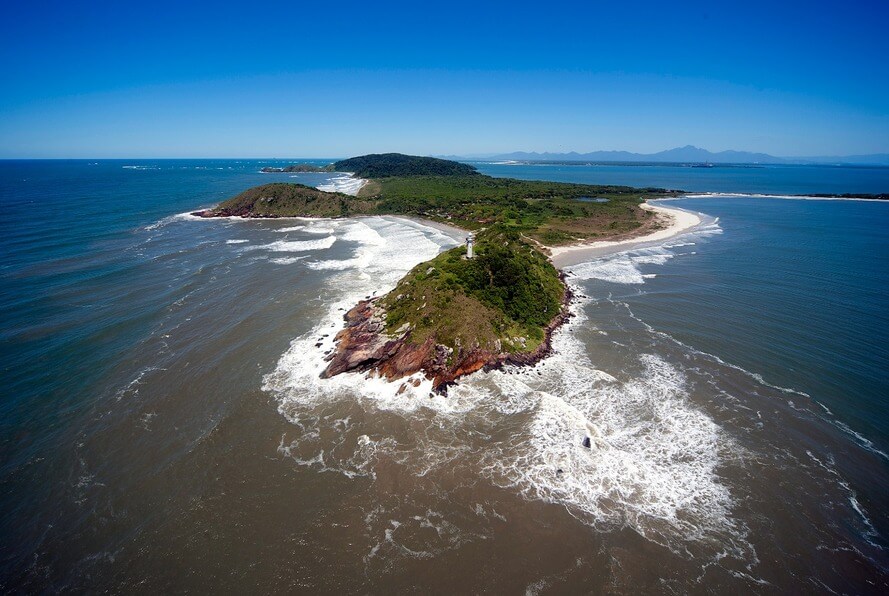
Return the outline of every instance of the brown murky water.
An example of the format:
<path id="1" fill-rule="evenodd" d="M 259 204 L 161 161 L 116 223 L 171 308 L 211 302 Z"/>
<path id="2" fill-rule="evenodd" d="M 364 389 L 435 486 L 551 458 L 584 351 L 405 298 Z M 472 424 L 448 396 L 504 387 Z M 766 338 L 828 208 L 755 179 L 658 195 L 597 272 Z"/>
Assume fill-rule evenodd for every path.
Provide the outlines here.
<path id="1" fill-rule="evenodd" d="M 557 593 L 886 591 L 886 556 L 852 486 L 869 478 L 885 479 L 886 464 L 879 454 L 861 450 L 829 424 L 807 396 L 764 384 L 748 373 L 693 350 L 650 328 L 594 279 L 574 278 L 585 298 L 574 306 L 578 316 L 558 335 L 556 355 L 532 369 L 476 375 L 453 389 L 448 397 L 430 396 L 426 385 L 401 395 L 380 380 L 347 375 L 322 382 L 317 376 L 343 310 L 358 298 L 389 288 L 405 270 L 452 242 L 438 232 L 394 219 L 333 222 L 173 222 L 156 233 L 197 237 L 191 248 L 158 256 L 189 272 L 173 291 L 162 281 L 167 272 L 147 266 L 136 290 L 163 296 L 164 307 L 148 317 L 150 325 L 89 388 L 95 406 L 70 422 L 55 440 L 50 454 L 22 463 L 6 487 L 29 497 L 17 503 L 18 526 L 5 549 L 5 590 L 387 593 Z"/>

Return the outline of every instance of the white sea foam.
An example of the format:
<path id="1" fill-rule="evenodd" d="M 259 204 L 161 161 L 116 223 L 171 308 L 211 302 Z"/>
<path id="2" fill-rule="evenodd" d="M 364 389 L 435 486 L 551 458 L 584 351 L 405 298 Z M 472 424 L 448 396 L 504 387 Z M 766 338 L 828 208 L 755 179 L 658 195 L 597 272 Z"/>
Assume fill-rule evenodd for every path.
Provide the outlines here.
<path id="1" fill-rule="evenodd" d="M 496 484 L 515 488 L 527 497 L 564 505 L 579 518 L 603 531 L 627 525 L 656 542 L 681 551 L 688 541 L 732 543 L 739 554 L 745 547 L 742 530 L 731 521 L 732 496 L 715 473 L 722 455 L 733 450 L 732 442 L 710 418 L 688 402 L 683 371 L 652 353 L 639 356 L 640 373 L 621 380 L 596 369 L 576 331 L 589 325 L 580 309 L 575 319 L 554 339 L 555 354 L 536 368 L 540 374 L 520 375 L 498 372 L 488 374 L 501 391 L 510 408 L 534 413 L 526 431 L 487 456 L 485 471 Z M 591 449 L 582 446 L 585 437 L 591 438 Z M 466 384 L 471 386 L 479 381 L 472 377 Z"/>
<path id="2" fill-rule="evenodd" d="M 275 372 L 265 378 L 264 387 L 284 396 L 282 408 L 286 416 L 289 406 L 310 405 L 342 397 L 354 398 L 357 375 L 345 374 L 324 381 L 318 377 L 326 366 L 323 354 L 334 347 L 333 336 L 342 323 L 342 313 L 366 296 L 387 291 L 414 265 L 435 256 L 443 246 L 452 246 L 456 242 L 421 226 L 414 226 L 381 218 L 372 218 L 364 220 L 352 221 L 338 229 L 339 238 L 358 245 L 353 259 L 337 261 L 315 261 L 307 263 L 310 268 L 337 271 L 329 279 L 330 295 L 333 299 L 328 312 L 311 332 L 294 340 L 279 362 Z M 377 400 L 381 407 L 415 407 L 419 405 L 405 405 L 403 398 L 393 399 L 401 383 L 390 383 L 382 379 L 368 379 L 361 382 L 362 395 L 370 399 Z M 412 388 L 404 395 L 427 396 L 431 388 L 431 382 L 423 380 L 419 388 Z M 424 403 L 436 403 L 434 399 Z"/>
<path id="3" fill-rule="evenodd" d="M 332 178 L 326 183 L 317 186 L 317 189 L 328 192 L 338 192 L 350 195 L 355 196 L 368 181 L 365 179 L 355 178 L 350 175 L 341 175 Z"/>
<path id="4" fill-rule="evenodd" d="M 287 265 L 292 264 L 307 258 L 306 256 L 298 256 L 294 257 L 287 257 L 273 258 L 269 261 L 276 264 Z"/>
<path id="5" fill-rule="evenodd" d="M 172 223 L 180 221 L 185 221 L 195 217 L 190 214 L 192 213 L 181 213 L 165 217 L 152 224 L 150 224 L 144 227 L 144 231 L 152 231 L 166 226 Z"/>
<path id="6" fill-rule="evenodd" d="M 335 233 L 340 224 L 337 222 L 332 222 L 329 220 L 316 221 L 318 220 L 307 220 L 307 223 L 303 225 L 290 226 L 273 230 L 279 233 L 301 232 L 310 234 L 331 235 Z"/>
<path id="7" fill-rule="evenodd" d="M 336 241 L 336 237 L 332 235 L 322 239 L 314 240 L 281 240 L 266 244 L 247 247 L 245 250 L 265 250 L 273 252 L 302 252 L 329 249 Z"/>
<path id="8" fill-rule="evenodd" d="M 575 265 L 567 269 L 580 280 L 597 279 L 614 283 L 629 284 L 643 284 L 645 280 L 653 278 L 656 274 L 643 274 L 639 267 L 641 265 L 664 265 L 678 254 L 673 249 L 696 245 L 696 240 L 722 232 L 717 220 L 697 227 L 694 231 L 659 245 L 645 248 L 639 248 L 610 254 Z"/>
<path id="9" fill-rule="evenodd" d="M 576 316 L 554 339 L 555 354 L 535 367 L 474 374 L 451 389 L 447 397 L 430 394 L 431 383 L 418 375 L 419 387 L 395 382 L 350 373 L 323 380 L 324 355 L 335 347 L 333 337 L 342 324 L 342 313 L 366 295 L 389 290 L 411 266 L 434 255 L 440 248 L 427 229 L 377 219 L 350 223 L 337 232 L 342 240 L 358 243 L 355 260 L 330 276 L 331 309 L 312 331 L 294 340 L 272 373 L 264 378 L 263 388 L 279 396 L 281 414 L 305 430 L 286 446 L 290 457 L 299 464 L 346 474 L 373 473 L 370 458 L 389 457 L 421 476 L 440 465 L 473 465 L 492 483 L 515 490 L 528 498 L 562 505 L 584 522 L 604 531 L 626 526 L 681 553 L 692 543 L 713 544 L 741 556 L 751 555 L 742 529 L 731 520 L 732 496 L 715 471 L 735 446 L 712 419 L 689 402 L 683 370 L 653 354 L 641 354 L 634 368 L 639 370 L 621 379 L 595 368 L 577 331 L 590 328 L 579 304 L 574 306 Z M 360 444 L 351 437 L 336 455 L 320 438 L 318 428 L 336 422 L 320 415 L 333 403 L 359 404 L 374 411 L 427 420 L 417 440 L 426 447 L 404 451 L 377 435 Z M 516 430 L 505 442 L 493 442 L 480 449 L 461 440 L 460 425 L 474 422 L 499 426 L 510 422 Z M 665 263 L 673 254 L 664 248 L 634 251 L 632 268 L 641 263 Z M 335 268 L 320 260 L 308 264 L 315 268 Z M 591 437 L 592 449 L 583 447 L 584 438 Z M 626 266 L 622 278 L 633 275 Z"/>
<path id="10" fill-rule="evenodd" d="M 362 222 L 359 221 L 346 226 L 339 237 L 342 240 L 355 243 L 359 245 L 351 259 L 317 261 L 308 263 L 309 268 L 317 270 L 334 270 L 363 269 L 369 266 L 374 259 L 379 255 L 381 248 L 385 247 L 386 241 L 376 230 Z"/>
<path id="11" fill-rule="evenodd" d="M 245 239 L 228 239 L 230 240 L 226 240 L 226 244 L 231 245 L 240 244 L 244 244 L 249 242 L 249 240 Z"/>
<path id="12" fill-rule="evenodd" d="M 632 284 L 644 284 L 645 277 L 639 269 L 637 265 L 648 264 L 662 265 L 676 255 L 661 248 L 652 248 L 643 250 L 626 252 L 574 266 L 570 270 L 578 279 L 598 279 L 615 283 Z"/>
<path id="13" fill-rule="evenodd" d="M 335 233 L 335 227 L 328 225 L 321 225 L 315 224 L 306 227 L 302 230 L 306 233 L 315 234 L 331 234 Z"/>

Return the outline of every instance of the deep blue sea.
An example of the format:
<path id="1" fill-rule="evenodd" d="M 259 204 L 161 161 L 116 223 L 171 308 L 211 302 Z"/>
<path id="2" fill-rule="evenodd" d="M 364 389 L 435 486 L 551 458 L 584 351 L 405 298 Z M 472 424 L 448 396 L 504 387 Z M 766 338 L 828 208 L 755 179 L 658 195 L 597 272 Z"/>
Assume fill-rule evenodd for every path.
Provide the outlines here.
<path id="1" fill-rule="evenodd" d="M 727 194 L 661 202 L 702 215 L 700 227 L 668 240 L 593 257 L 569 267 L 576 315 L 555 339 L 556 354 L 534 368 L 472 375 L 442 398 L 353 375 L 318 379 L 344 310 L 363 297 L 389 290 L 409 268 L 461 240 L 460 236 L 392 216 L 339 220 L 198 220 L 186 214 L 268 181 L 326 183 L 330 174 L 261 174 L 259 169 L 291 160 L 75 160 L 71 161 L 0 161 L 0 575 L 1 591 L 195 591 L 680 592 L 887 592 L 889 582 L 889 202 L 807 200 L 743 196 L 843 192 L 889 193 L 889 168 L 476 165 L 490 175 L 578 182 L 666 187 Z M 594 450 L 580 446 L 584 436 L 594 437 Z"/>

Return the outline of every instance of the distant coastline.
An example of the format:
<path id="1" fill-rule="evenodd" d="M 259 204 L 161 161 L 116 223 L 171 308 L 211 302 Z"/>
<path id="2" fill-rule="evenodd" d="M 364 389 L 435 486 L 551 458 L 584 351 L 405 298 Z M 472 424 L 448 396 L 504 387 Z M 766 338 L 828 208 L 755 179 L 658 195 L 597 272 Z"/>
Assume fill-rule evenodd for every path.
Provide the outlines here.
<path id="1" fill-rule="evenodd" d="M 443 156 L 449 159 L 466 160 L 470 161 L 479 160 L 549 162 L 596 162 L 612 164 L 618 163 L 677 164 L 697 164 L 701 163 L 714 164 L 780 165 L 889 166 L 889 154 L 883 153 L 837 156 L 781 157 L 759 152 L 730 150 L 714 152 L 691 145 L 688 145 L 653 153 L 640 153 L 610 150 L 581 153 L 575 151 L 569 152 L 532 152 L 518 151 L 507 153 L 480 155 L 454 156 Z"/>
<path id="2" fill-rule="evenodd" d="M 862 193 L 827 194 L 780 194 L 717 192 L 711 192 L 709 193 L 688 193 L 680 197 L 667 197 L 656 199 L 660 201 L 679 200 L 686 198 L 710 198 L 738 197 L 761 198 L 795 200 L 836 200 L 859 201 L 889 201 L 889 193 L 874 194 Z"/>

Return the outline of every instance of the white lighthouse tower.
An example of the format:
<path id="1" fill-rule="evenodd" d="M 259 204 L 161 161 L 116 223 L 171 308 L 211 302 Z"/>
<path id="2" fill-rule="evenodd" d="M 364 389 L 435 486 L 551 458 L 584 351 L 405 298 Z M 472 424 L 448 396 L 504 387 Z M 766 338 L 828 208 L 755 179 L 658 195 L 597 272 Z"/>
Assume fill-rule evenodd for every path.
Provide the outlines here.
<path id="1" fill-rule="evenodd" d="M 473 258 L 474 238 L 474 234 L 471 233 L 467 236 L 466 241 L 467 250 L 466 253 L 466 258 L 469 259 Z"/>

